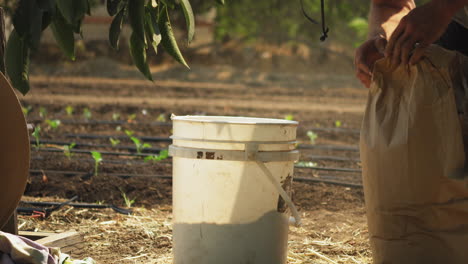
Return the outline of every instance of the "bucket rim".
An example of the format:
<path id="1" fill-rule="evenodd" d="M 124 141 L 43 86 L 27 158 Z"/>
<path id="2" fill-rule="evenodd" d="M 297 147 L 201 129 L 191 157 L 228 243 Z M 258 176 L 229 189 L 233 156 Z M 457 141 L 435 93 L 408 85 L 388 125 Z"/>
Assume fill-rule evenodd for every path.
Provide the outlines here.
<path id="1" fill-rule="evenodd" d="M 171 118 L 174 121 L 190 122 L 205 123 L 227 124 L 246 125 L 278 125 L 297 126 L 299 122 L 288 120 L 283 119 L 265 118 L 252 117 L 232 116 L 202 116 L 192 115 L 178 116 L 172 115 Z"/>

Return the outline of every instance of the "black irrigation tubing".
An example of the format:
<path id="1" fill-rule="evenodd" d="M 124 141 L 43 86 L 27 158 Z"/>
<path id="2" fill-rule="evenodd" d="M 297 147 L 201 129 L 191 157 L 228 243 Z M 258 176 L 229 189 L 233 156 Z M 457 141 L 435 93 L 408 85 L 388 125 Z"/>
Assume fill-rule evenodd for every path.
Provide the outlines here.
<path id="1" fill-rule="evenodd" d="M 117 146 L 113 147 L 112 145 L 106 144 L 100 144 L 69 142 L 49 140 L 40 140 L 40 144 L 50 144 L 61 145 L 65 146 L 66 145 L 70 145 L 71 143 L 75 143 L 77 148 L 81 146 L 85 147 L 108 148 L 112 148 L 119 149 L 136 151 L 136 147 L 132 146 Z M 296 149 L 317 149 L 326 150 L 349 151 L 355 151 L 353 152 L 359 151 L 359 147 L 355 146 L 330 145 L 304 144 L 299 144 Z M 158 152 L 164 149 L 159 148 L 146 148 L 141 151 L 146 152 Z M 30 139 L 30 143 L 34 145 L 36 144 L 35 139 Z"/>
<path id="2" fill-rule="evenodd" d="M 122 135 L 107 135 L 87 134 L 64 134 L 64 136 L 70 138 L 91 139 L 107 139 L 112 138 L 121 140 L 126 139 L 130 140 L 128 136 Z M 136 137 L 145 142 L 172 142 L 172 139 L 168 137 L 158 137 L 142 136 L 138 136 Z"/>
<path id="3" fill-rule="evenodd" d="M 331 132 L 340 133 L 356 134 L 360 134 L 360 130 L 358 129 L 340 128 L 336 128 L 318 127 L 311 127 L 307 129 L 313 131 Z"/>
<path id="4" fill-rule="evenodd" d="M 60 120 L 62 124 L 79 125 L 128 125 L 126 124 L 135 125 L 144 125 L 159 126 L 172 127 L 172 122 L 148 122 L 135 120 L 130 122 L 126 120 L 84 120 L 67 119 L 63 120 Z M 343 133 L 356 134 L 360 134 L 360 130 L 358 129 L 345 128 L 327 127 L 308 127 L 307 130 L 317 131 L 330 132 Z M 38 123 L 44 121 L 44 119 L 34 119 L 32 120 L 27 121 L 33 123 Z M 299 127 L 303 127 L 300 124 Z"/>
<path id="5" fill-rule="evenodd" d="M 123 156 L 136 157 L 146 157 L 151 156 L 158 155 L 159 152 L 151 153 L 139 153 L 121 152 L 101 151 L 97 151 L 100 153 L 103 155 Z M 38 149 L 34 149 L 35 151 L 46 152 L 64 152 L 63 150 L 55 148 L 44 148 L 42 147 Z M 87 150 L 75 149 L 71 149 L 70 152 L 72 153 L 87 154 L 91 154 L 92 151 L 96 151 L 97 150 Z"/>
<path id="6" fill-rule="evenodd" d="M 331 145 L 322 145 L 304 144 L 299 144 L 297 148 L 300 149 L 315 149 L 328 150 L 347 151 L 355 151 L 355 152 L 359 151 L 359 147 L 355 146 L 349 146 Z"/>
<path id="7" fill-rule="evenodd" d="M 133 211 L 131 210 L 121 208 L 114 205 L 108 204 L 102 204 L 80 203 L 65 203 L 67 204 L 56 202 L 37 202 L 21 201 L 21 203 L 27 204 L 33 206 L 41 206 L 54 207 L 66 205 L 78 208 L 102 209 L 109 208 L 113 209 L 116 212 L 127 215 L 132 214 Z M 29 211 L 33 210 L 36 211 L 41 210 L 41 209 L 31 208 L 19 208 L 18 212 L 30 213 Z M 46 209 L 42 209 L 43 210 L 48 210 Z"/>
<path id="8" fill-rule="evenodd" d="M 105 157 L 101 163 L 101 164 L 105 164 L 124 165 L 146 165 L 161 164 L 165 164 L 170 162 L 169 158 L 165 160 L 153 162 L 154 161 L 148 161 L 128 160 L 116 159 L 118 160 L 112 159 L 114 160 L 105 159 Z M 83 162 L 87 162 L 91 164 L 94 164 L 94 159 L 82 159 L 72 158 L 72 161 Z M 33 160 L 46 160 L 42 157 L 32 157 Z"/>
<path id="9" fill-rule="evenodd" d="M 360 162 L 360 159 L 350 158 L 346 157 L 330 156 L 311 155 L 308 155 L 307 157 L 314 161 L 339 161 L 356 162 Z"/>
<path id="10" fill-rule="evenodd" d="M 363 171 L 359 169 L 346 168 L 342 168 L 326 167 L 307 166 L 305 166 L 295 165 L 295 168 L 308 169 L 318 170 L 325 171 L 330 171 L 343 172 L 347 172 L 360 173 Z"/>
<path id="11" fill-rule="evenodd" d="M 295 177 L 294 176 L 293 180 L 299 182 L 315 182 L 329 184 L 333 185 L 337 185 L 345 187 L 357 188 L 361 188 L 364 186 L 361 184 L 359 184 L 347 182 L 338 181 L 326 179 L 315 178 Z"/>
<path id="12" fill-rule="evenodd" d="M 83 120 L 67 119 L 63 119 L 65 120 L 60 120 L 62 124 L 73 125 L 144 125 L 159 126 L 172 127 L 172 123 L 168 122 L 144 122 L 135 120 L 130 122 L 129 122 L 125 120 Z M 28 122 L 33 123 L 37 123 L 42 122 L 46 119 L 34 119 L 32 120 L 28 120 Z"/>
<path id="13" fill-rule="evenodd" d="M 339 179 L 339 177 L 335 177 L 329 176 L 328 179 L 321 178 L 299 177 L 293 177 L 293 180 L 299 182 L 322 182 L 324 183 L 349 187 L 361 188 L 362 185 L 354 183 L 347 182 L 336 180 L 330 180 L 330 178 L 334 178 Z M 127 177 L 142 177 L 153 178 L 168 179 L 172 179 L 172 175 L 163 175 L 141 174 L 136 174 L 114 173 L 105 173 L 101 172 L 101 175 L 113 176 L 126 178 Z M 43 174 L 41 173 L 50 174 L 54 174 L 75 175 L 86 175 L 90 174 L 89 172 L 69 171 L 65 171 L 43 170 L 30 170 L 30 173 L 35 174 Z"/>
<path id="14" fill-rule="evenodd" d="M 83 147 L 104 148 L 111 148 L 120 150 L 124 150 L 135 151 L 136 153 L 136 147 L 134 146 L 114 146 L 107 144 L 98 144 L 88 143 L 72 142 L 68 142 L 52 140 L 46 140 L 48 139 L 43 140 L 39 139 L 39 144 L 47 144 L 64 146 L 68 146 L 73 143 L 75 143 L 75 147 Z M 158 153 L 162 150 L 164 150 L 164 148 L 144 148 L 141 152 L 148 153 Z M 34 139 L 30 139 L 30 144 L 34 146 L 36 146 L 36 140 Z M 76 149 L 72 149 L 71 151 L 75 150 Z"/>
<path id="15" fill-rule="evenodd" d="M 55 174 L 59 174 L 68 176 L 83 175 L 88 176 L 86 175 L 93 176 L 94 172 L 72 171 L 49 170 L 44 170 L 30 169 L 29 171 L 31 175 L 37 175 L 48 174 L 52 175 Z M 100 175 L 103 175 L 115 177 L 120 177 L 124 178 L 133 177 L 147 177 L 163 179 L 172 179 L 172 176 L 166 175 L 145 174 L 115 173 L 110 173 L 100 172 Z"/>

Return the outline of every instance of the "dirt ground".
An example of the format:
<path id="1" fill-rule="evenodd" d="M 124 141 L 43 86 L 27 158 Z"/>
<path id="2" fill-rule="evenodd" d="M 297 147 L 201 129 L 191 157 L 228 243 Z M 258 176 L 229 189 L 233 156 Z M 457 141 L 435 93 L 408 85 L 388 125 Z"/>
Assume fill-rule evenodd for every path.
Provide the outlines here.
<path id="1" fill-rule="evenodd" d="M 27 122 L 41 126 L 40 148 L 36 148 L 32 137 L 31 176 L 23 201 L 64 201 L 78 195 L 77 201 L 96 204 L 110 204 L 124 208 L 131 204 L 132 215 L 122 215 L 111 209 L 94 209 L 65 206 L 44 219 L 22 214 L 19 218 L 20 230 L 61 232 L 75 229 L 84 235 L 83 247 L 72 252 L 74 258 L 91 257 L 99 263 L 172 263 L 171 205 L 172 201 L 171 179 L 172 165 L 170 159 L 157 162 L 145 162 L 141 156 L 127 156 L 114 154 L 134 152 L 133 145 L 124 132 L 129 129 L 138 137 L 167 137 L 171 136 L 170 115 L 217 115 L 283 118 L 290 116 L 299 121 L 298 136 L 302 162 L 314 162 L 314 166 L 351 169 L 344 172 L 336 170 L 325 171 L 308 168 L 295 168 L 295 177 L 312 179 L 308 181 L 294 182 L 294 199 L 304 220 L 303 227 L 290 229 L 288 263 L 370 263 L 363 195 L 359 170 L 359 154 L 356 150 L 359 138 L 359 130 L 366 97 L 366 90 L 361 88 L 349 71 L 334 72 L 313 70 L 300 72 L 268 71 L 224 65 L 209 65 L 192 62 L 190 71 L 173 64 L 161 64 L 152 68 L 155 83 L 144 81 L 132 66 L 117 64 L 106 57 L 79 62 L 44 65 L 33 64 L 32 91 L 25 97 L 20 97 L 24 107 L 28 109 Z M 94 176 L 94 162 L 88 150 L 105 152 L 98 176 Z M 76 153 L 69 159 L 63 154 L 63 144 L 78 143 L 73 149 L 84 153 Z M 143 154 L 168 147 L 168 141 L 155 142 Z M 54 130 L 45 120 L 61 120 L 61 125 Z M 324 145 L 350 147 L 346 150 L 311 147 Z M 76 134 L 90 134 L 104 136 L 96 139 L 81 138 Z M 119 138 L 121 143 L 112 147 L 108 137 Z M 308 135 L 311 130 L 318 136 L 313 145 Z M 316 156 L 340 157 L 344 160 L 321 159 Z M 339 185 L 325 184 L 327 180 L 343 183 Z M 88 110 L 92 116 L 85 117 L 83 113 Z M 66 112 L 67 107 L 74 110 L 71 114 Z M 129 177 L 136 174 L 141 177 Z"/>

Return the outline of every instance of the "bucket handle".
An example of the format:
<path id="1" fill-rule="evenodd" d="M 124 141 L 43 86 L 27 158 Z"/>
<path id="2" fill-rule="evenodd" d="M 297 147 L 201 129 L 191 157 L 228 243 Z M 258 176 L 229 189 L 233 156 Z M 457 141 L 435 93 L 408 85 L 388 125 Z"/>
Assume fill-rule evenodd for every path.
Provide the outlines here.
<path id="1" fill-rule="evenodd" d="M 290 221 L 297 227 L 299 227 L 302 225 L 302 221 L 298 211 L 296 207 L 287 193 L 281 185 L 275 178 L 271 172 L 266 166 L 263 162 L 257 161 L 256 162 L 257 164 L 261 169 L 267 177 L 269 180 L 274 186 L 288 206 L 291 209 L 294 220 Z"/>
<path id="2" fill-rule="evenodd" d="M 287 193 L 284 189 L 281 184 L 273 175 L 263 162 L 259 161 L 255 157 L 258 152 L 258 144 L 252 143 L 245 143 L 246 156 L 251 160 L 256 162 L 256 163 L 264 173 L 267 177 L 269 181 L 273 184 L 275 188 L 279 193 L 282 198 L 291 210 L 294 219 L 290 219 L 290 223 L 296 225 L 294 226 L 299 227 L 303 224 L 299 213 L 296 207 Z"/>

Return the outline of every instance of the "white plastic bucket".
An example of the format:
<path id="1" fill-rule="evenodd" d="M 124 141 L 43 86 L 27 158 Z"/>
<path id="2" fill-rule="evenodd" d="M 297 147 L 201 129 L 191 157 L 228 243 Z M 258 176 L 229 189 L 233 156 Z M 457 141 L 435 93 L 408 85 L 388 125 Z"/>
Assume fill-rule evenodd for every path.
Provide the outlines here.
<path id="1" fill-rule="evenodd" d="M 288 217 L 280 205 L 286 203 L 292 211 L 297 225 L 301 224 L 299 216 L 285 189 L 291 187 L 294 163 L 298 158 L 299 152 L 295 150 L 297 122 L 284 120 L 240 117 L 206 116 L 173 116 L 173 143 L 168 150 L 173 159 L 173 240 L 174 264 L 285 264 L 287 256 L 288 228 Z"/>

